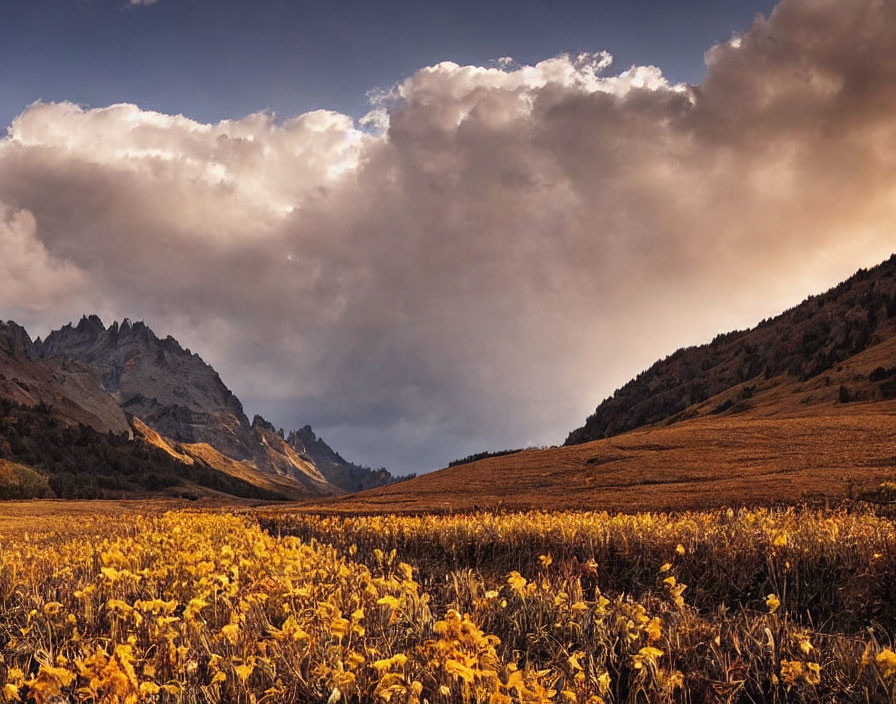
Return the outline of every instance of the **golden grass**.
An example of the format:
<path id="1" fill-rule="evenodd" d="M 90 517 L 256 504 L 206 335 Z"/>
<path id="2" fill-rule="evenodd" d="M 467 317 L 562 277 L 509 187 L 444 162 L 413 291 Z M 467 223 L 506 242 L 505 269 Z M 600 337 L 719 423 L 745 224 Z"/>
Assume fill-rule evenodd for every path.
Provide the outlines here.
<path id="1" fill-rule="evenodd" d="M 754 505 L 843 499 L 859 495 L 896 476 L 896 414 L 882 412 L 882 404 L 865 404 L 863 414 L 857 403 L 849 414 L 826 415 L 786 418 L 739 416 L 700 418 L 666 427 L 649 428 L 581 445 L 528 451 L 458 466 L 336 500 L 307 503 L 305 510 L 348 514 L 390 512 L 443 512 L 476 510 L 575 509 L 628 511 L 707 509 L 727 505 Z"/>

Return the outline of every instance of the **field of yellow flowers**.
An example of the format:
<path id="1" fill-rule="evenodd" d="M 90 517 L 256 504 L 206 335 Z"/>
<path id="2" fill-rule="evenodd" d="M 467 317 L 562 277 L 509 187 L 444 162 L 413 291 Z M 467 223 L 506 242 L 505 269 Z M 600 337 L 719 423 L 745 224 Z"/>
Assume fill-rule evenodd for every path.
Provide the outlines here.
<path id="1" fill-rule="evenodd" d="M 410 517 L 323 517 L 270 508 L 257 511 L 175 511 L 162 514 L 81 515 L 40 522 L 33 532 L 0 529 L 0 702 L 121 704 L 143 702 L 383 702 L 406 704 L 580 702 L 896 702 L 896 526 L 869 511 L 749 510 L 678 514 L 524 513 Z"/>

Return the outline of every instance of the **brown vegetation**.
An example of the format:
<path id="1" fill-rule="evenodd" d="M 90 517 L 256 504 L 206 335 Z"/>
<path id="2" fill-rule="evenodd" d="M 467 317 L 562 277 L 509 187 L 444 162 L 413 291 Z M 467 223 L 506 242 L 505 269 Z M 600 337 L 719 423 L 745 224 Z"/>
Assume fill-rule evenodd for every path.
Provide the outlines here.
<path id="1" fill-rule="evenodd" d="M 589 509 L 615 511 L 658 511 L 843 499 L 857 497 L 896 477 L 896 415 L 890 404 L 869 404 L 863 414 L 858 405 L 844 414 L 781 418 L 730 416 L 701 418 L 667 427 L 640 430 L 586 444 L 520 452 L 441 470 L 412 480 L 346 497 L 341 500 L 303 505 L 303 510 L 353 513 L 454 511 L 516 509 Z"/>
<path id="2" fill-rule="evenodd" d="M 673 417 L 622 434 L 581 444 L 517 452 L 452 467 L 405 482 L 354 495 L 337 502 L 314 502 L 314 510 L 353 512 L 401 511 L 408 512 L 487 509 L 572 508 L 627 511 L 675 510 L 812 501 L 836 501 L 863 496 L 896 475 L 896 342 L 888 322 L 887 336 L 874 338 L 867 347 L 820 374 L 803 380 L 789 374 L 749 379 L 691 405 Z"/>
<path id="3" fill-rule="evenodd" d="M 748 330 L 718 335 L 711 343 L 679 350 L 642 372 L 599 405 L 583 426 L 570 433 L 566 444 L 582 443 L 618 434 L 647 425 L 676 422 L 704 413 L 740 412 L 757 404 L 751 400 L 754 392 L 774 386 L 790 387 L 792 381 L 822 382 L 830 387 L 844 363 L 876 346 L 885 345 L 892 367 L 892 342 L 896 334 L 896 256 L 869 270 L 861 270 L 834 288 Z M 864 400 L 894 398 L 896 389 L 868 377 L 858 380 Z M 855 400 L 849 387 L 835 386 L 815 399 Z"/>

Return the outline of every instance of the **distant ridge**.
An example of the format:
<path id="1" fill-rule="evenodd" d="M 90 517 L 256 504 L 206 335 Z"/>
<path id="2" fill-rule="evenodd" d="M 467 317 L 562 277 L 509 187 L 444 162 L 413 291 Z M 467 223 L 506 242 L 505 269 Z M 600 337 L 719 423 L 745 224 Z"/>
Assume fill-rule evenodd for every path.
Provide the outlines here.
<path id="1" fill-rule="evenodd" d="M 360 491 L 392 483 L 399 480 L 384 468 L 375 470 L 346 461 L 340 454 L 336 452 L 325 442 L 315 434 L 310 425 L 307 425 L 288 434 L 287 443 L 297 451 L 311 460 L 328 481 L 348 492 Z"/>

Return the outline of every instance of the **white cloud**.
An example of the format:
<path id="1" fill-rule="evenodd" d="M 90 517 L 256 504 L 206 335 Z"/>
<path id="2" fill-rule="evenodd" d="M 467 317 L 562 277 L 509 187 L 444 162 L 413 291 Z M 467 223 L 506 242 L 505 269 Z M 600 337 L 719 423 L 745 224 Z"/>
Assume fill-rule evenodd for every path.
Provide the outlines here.
<path id="1" fill-rule="evenodd" d="M 87 284 L 83 273 L 67 261 L 56 259 L 50 255 L 43 243 L 35 236 L 35 219 L 30 212 L 23 210 L 14 210 L 0 202 L 0 283 L 0 309 L 15 311 L 44 312 L 62 298 L 74 296 Z"/>
<path id="2" fill-rule="evenodd" d="M 422 470 L 473 450 L 561 440 L 615 386 L 679 345 L 709 339 L 720 330 L 751 323 L 889 254 L 896 211 L 896 43 L 896 6 L 877 1 L 784 0 L 770 18 L 759 18 L 749 32 L 708 52 L 708 78 L 699 86 L 670 85 L 656 67 L 635 66 L 613 74 L 607 53 L 557 57 L 529 66 L 506 63 L 489 68 L 442 63 L 421 70 L 374 98 L 371 114 L 357 125 L 347 116 L 320 110 L 281 123 L 265 112 L 211 125 L 122 104 L 90 110 L 65 103 L 31 105 L 15 120 L 0 148 L 0 200 L 27 222 L 3 230 L 30 282 L 47 280 L 38 297 L 47 305 L 46 325 L 64 322 L 75 290 L 105 315 L 140 317 L 204 354 L 251 407 L 275 411 L 278 424 L 311 422 L 351 458 Z M 20 306 L 24 289 L 0 279 L 0 304 Z"/>

